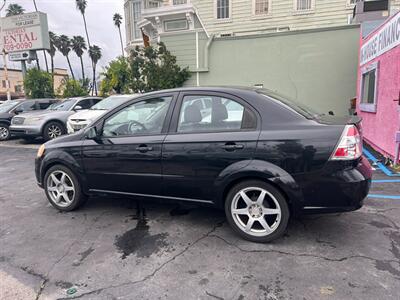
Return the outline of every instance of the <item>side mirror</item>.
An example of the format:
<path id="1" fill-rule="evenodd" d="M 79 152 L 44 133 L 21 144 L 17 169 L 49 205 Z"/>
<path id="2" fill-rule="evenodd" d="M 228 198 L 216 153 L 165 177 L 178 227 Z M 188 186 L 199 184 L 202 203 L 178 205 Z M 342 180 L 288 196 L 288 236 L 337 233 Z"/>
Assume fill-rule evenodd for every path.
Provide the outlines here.
<path id="1" fill-rule="evenodd" d="M 75 106 L 74 110 L 77 111 L 84 109 L 80 106 L 78 105 L 76 106 Z"/>
<path id="2" fill-rule="evenodd" d="M 14 113 L 17 115 L 23 112 L 23 110 L 19 108 L 18 107 L 15 111 L 14 109 Z"/>
<path id="3" fill-rule="evenodd" d="M 86 135 L 87 139 L 97 139 L 99 137 L 96 126 L 92 127 L 90 127 L 89 130 L 88 130 Z"/>
<path id="4" fill-rule="evenodd" d="M 334 112 L 333 111 L 329 111 L 328 114 L 332 116 L 334 116 Z"/>

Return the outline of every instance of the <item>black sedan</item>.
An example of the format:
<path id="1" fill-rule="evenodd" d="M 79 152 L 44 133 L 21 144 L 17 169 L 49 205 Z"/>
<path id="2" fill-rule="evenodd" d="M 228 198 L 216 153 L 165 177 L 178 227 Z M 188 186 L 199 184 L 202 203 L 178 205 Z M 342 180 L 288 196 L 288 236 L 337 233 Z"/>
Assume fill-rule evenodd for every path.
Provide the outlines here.
<path id="1" fill-rule="evenodd" d="M 367 160 L 362 157 L 362 145 L 360 119 L 352 117 L 339 118 L 320 115 L 301 105 L 292 102 L 268 90 L 235 88 L 186 88 L 149 93 L 133 99 L 107 113 L 83 131 L 51 141 L 41 146 L 36 161 L 36 176 L 39 185 L 44 188 L 48 199 L 53 206 L 62 211 L 70 211 L 81 206 L 90 195 L 96 193 L 116 194 L 146 199 L 156 198 L 171 201 L 186 201 L 210 205 L 225 209 L 228 222 L 237 233 L 249 240 L 259 242 L 271 241 L 284 233 L 288 223 L 289 217 L 305 213 L 318 213 L 352 211 L 360 208 L 369 191 L 371 180 L 371 168 Z"/>
<path id="2" fill-rule="evenodd" d="M 10 127 L 12 118 L 18 114 L 28 112 L 47 109 L 50 105 L 59 102 L 55 99 L 31 99 L 27 100 L 23 99 L 19 99 L 17 100 L 12 100 L 4 102 L 0 107 L 0 141 L 4 141 L 9 139 L 11 135 L 9 127 Z"/>

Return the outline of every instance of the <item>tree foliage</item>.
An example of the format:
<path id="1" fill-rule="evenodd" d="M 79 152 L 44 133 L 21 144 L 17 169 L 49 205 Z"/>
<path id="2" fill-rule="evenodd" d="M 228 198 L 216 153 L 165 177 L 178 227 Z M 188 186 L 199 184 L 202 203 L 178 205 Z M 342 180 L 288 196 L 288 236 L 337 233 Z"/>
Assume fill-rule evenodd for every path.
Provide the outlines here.
<path id="1" fill-rule="evenodd" d="M 129 58 L 130 69 L 131 73 L 130 88 L 134 93 L 140 93 L 164 89 L 174 88 L 182 86 L 185 81 L 190 77 L 190 73 L 187 67 L 183 69 L 176 64 L 176 57 L 171 54 L 163 43 L 159 43 L 159 44 L 142 48 L 138 47 L 131 51 Z"/>
<path id="2" fill-rule="evenodd" d="M 26 77 L 24 81 L 25 93 L 27 97 L 32 99 L 41 98 L 49 98 L 54 97 L 52 78 L 51 74 L 44 71 L 38 70 L 37 68 L 33 68 L 28 71 Z"/>
<path id="3" fill-rule="evenodd" d="M 87 96 L 88 94 L 87 90 L 83 88 L 81 82 L 77 80 L 71 79 L 67 79 L 59 89 L 59 91 L 63 98 L 69 98 L 74 97 Z"/>
<path id="4" fill-rule="evenodd" d="M 102 74 L 104 78 L 101 83 L 100 89 L 101 95 L 108 95 L 114 93 L 120 94 L 123 93 L 129 93 L 129 86 L 131 78 L 131 73 L 128 60 L 124 57 L 120 57 L 110 62 L 111 63 L 107 66 Z"/>
<path id="5" fill-rule="evenodd" d="M 21 6 L 18 4 L 10 4 L 6 10 L 6 17 L 18 15 L 23 14 L 25 11 L 25 9 Z"/>

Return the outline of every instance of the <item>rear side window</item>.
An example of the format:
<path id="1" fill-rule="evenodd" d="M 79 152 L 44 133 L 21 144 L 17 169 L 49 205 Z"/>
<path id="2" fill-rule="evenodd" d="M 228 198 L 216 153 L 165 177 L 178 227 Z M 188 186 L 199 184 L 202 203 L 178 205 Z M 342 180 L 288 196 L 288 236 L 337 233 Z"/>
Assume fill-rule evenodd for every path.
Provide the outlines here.
<path id="1" fill-rule="evenodd" d="M 39 102 L 38 103 L 38 109 L 41 110 L 47 109 L 52 103 L 49 101 L 41 101 Z"/>
<path id="2" fill-rule="evenodd" d="M 233 100 L 217 96 L 211 96 L 207 97 L 202 95 L 200 96 L 185 96 L 183 100 L 180 112 L 177 131 L 182 133 L 189 132 L 209 132 L 232 131 L 238 131 L 244 129 L 252 129 L 256 128 L 256 118 L 253 112 L 248 109 L 241 104 Z"/>

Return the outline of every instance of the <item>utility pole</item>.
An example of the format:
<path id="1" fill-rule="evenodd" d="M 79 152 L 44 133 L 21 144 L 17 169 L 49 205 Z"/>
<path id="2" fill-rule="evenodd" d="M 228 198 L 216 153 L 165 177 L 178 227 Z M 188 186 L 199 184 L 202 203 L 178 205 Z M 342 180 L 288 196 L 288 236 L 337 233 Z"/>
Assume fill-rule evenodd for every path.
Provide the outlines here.
<path id="1" fill-rule="evenodd" d="M 8 75 L 7 62 L 6 52 L 4 48 L 2 50 L 4 65 L 4 70 L 6 83 L 7 93 L 7 100 L 11 100 L 10 88 L 10 84 Z M 1 16 L 1 12 L 5 6 L 6 4 L 6 0 L 4 0 L 2 5 L 0 9 L 0 18 Z M 1 31 L 1 26 L 0 28 Z M 1 25 L 1 22 L 0 24 Z"/>
<path id="2" fill-rule="evenodd" d="M 7 64 L 7 60 L 6 53 L 5 49 L 3 49 L 3 53 L 4 69 L 5 77 L 7 92 L 7 100 L 11 100 L 10 85 L 8 74 Z"/>

